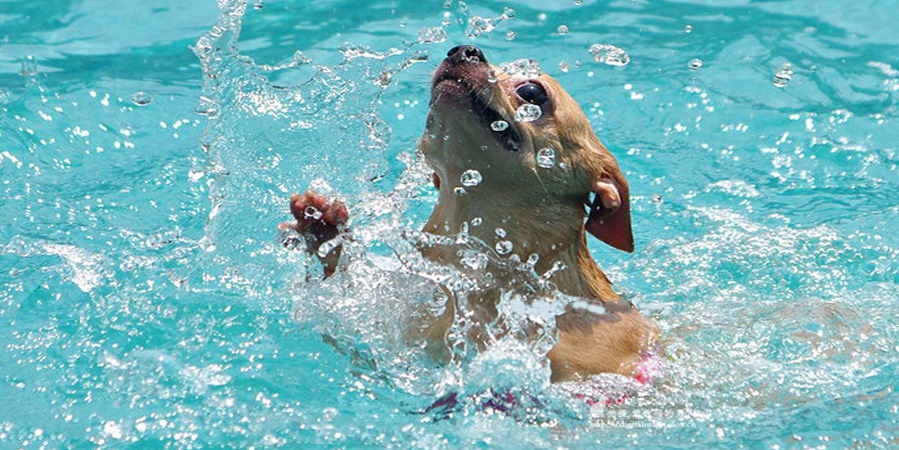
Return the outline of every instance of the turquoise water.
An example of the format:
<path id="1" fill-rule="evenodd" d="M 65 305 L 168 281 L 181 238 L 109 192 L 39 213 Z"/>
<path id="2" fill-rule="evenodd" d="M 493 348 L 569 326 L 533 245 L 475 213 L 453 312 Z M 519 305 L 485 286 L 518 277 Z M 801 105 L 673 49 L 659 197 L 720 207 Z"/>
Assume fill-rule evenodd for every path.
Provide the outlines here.
<path id="1" fill-rule="evenodd" d="M 899 125 L 898 3 L 891 1 L 534 1 L 530 2 L 358 1 L 192 1 L 0 0 L 0 320 L 0 448 L 427 448 L 833 448 L 899 447 L 899 224 Z M 664 377 L 638 390 L 622 405 L 591 408 L 548 381 L 540 349 L 508 340 L 452 366 L 435 365 L 402 340 L 402 320 L 411 304 L 427 301 L 429 268 L 398 269 L 394 254 L 410 255 L 409 233 L 421 227 L 436 198 L 414 149 L 427 112 L 428 76 L 452 44 L 476 43 L 493 63 L 533 57 L 582 104 L 600 138 L 615 152 L 631 184 L 636 252 L 629 256 L 591 241 L 594 256 L 619 287 L 663 328 L 668 341 Z M 348 268 L 328 283 L 306 282 L 319 269 L 303 255 L 280 248 L 274 226 L 286 218 L 288 196 L 310 185 L 346 198 L 358 240 L 347 247 Z M 451 420 L 418 413 L 447 392 L 475 393 L 487 388 L 526 390 L 547 405 L 522 417 L 491 414 L 465 402 Z M 616 45 L 631 57 L 624 67 L 598 63 L 587 50 L 596 43 Z"/>

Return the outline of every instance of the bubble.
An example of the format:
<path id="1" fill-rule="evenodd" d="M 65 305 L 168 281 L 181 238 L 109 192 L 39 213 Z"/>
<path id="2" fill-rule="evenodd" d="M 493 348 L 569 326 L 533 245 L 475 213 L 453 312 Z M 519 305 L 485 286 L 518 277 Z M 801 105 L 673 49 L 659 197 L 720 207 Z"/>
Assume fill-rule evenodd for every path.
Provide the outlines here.
<path id="1" fill-rule="evenodd" d="M 479 171 L 472 169 L 464 171 L 460 178 L 460 182 L 467 187 L 471 187 L 479 185 L 483 181 L 483 177 Z"/>
<path id="2" fill-rule="evenodd" d="M 574 4 L 578 6 L 583 4 L 583 0 L 574 0 Z"/>
<path id="3" fill-rule="evenodd" d="M 132 102 L 139 106 L 144 106 L 152 102 L 153 98 L 150 94 L 144 91 L 139 91 L 132 94 Z"/>
<path id="4" fill-rule="evenodd" d="M 504 11 L 502 16 L 507 19 L 511 19 L 515 17 L 517 15 L 516 14 L 515 10 L 509 7 L 504 7 Z"/>
<path id="5" fill-rule="evenodd" d="M 612 45 L 606 44 L 594 44 L 588 49 L 589 53 L 593 54 L 595 61 L 598 62 L 613 66 L 622 66 L 627 65 L 630 61 L 629 55 L 622 49 Z"/>
<path id="6" fill-rule="evenodd" d="M 561 62 L 560 61 L 558 66 L 561 72 L 566 73 L 568 73 L 570 69 L 570 67 L 568 63 L 564 61 Z"/>
<path id="7" fill-rule="evenodd" d="M 697 70 L 703 66 L 703 62 L 702 60 L 698 58 L 693 58 L 695 59 L 690 60 L 688 64 L 688 68 L 693 71 Z"/>
<path id="8" fill-rule="evenodd" d="M 513 31 L 508 31 L 506 34 L 506 39 L 509 40 L 514 40 L 516 36 L 516 33 Z"/>
<path id="9" fill-rule="evenodd" d="M 539 106 L 529 103 L 525 103 L 518 108 L 515 113 L 514 117 L 516 121 L 525 122 L 530 122 L 534 121 L 538 119 L 542 116 L 542 110 Z"/>
<path id="10" fill-rule="evenodd" d="M 527 260 L 526 263 L 530 266 L 535 266 L 539 260 L 539 255 L 535 253 L 529 255 Z"/>
<path id="11" fill-rule="evenodd" d="M 565 25 L 560 25 L 557 29 L 558 34 L 563 35 L 568 34 L 569 30 L 569 28 Z"/>
<path id="12" fill-rule="evenodd" d="M 265 5 L 263 0 L 256 0 L 256 1 L 253 6 L 253 7 L 255 10 L 259 10 L 263 9 Z"/>
<path id="13" fill-rule="evenodd" d="M 501 255 L 505 255 L 509 253 L 513 250 L 514 246 L 512 242 L 508 240 L 501 240 L 496 243 L 495 248 L 496 252 Z"/>
<path id="14" fill-rule="evenodd" d="M 658 194 L 654 194 L 656 195 L 653 195 L 652 200 L 654 203 L 660 203 L 662 200 L 662 196 Z"/>
<path id="15" fill-rule="evenodd" d="M 546 148 L 539 150 L 536 154 L 536 162 L 538 166 L 545 169 L 549 169 L 555 167 L 555 153 L 554 149 L 550 148 Z"/>
<path id="16" fill-rule="evenodd" d="M 537 78 L 542 71 L 536 61 L 532 59 L 521 59 L 510 62 L 501 64 L 500 66 L 503 71 L 512 77 L 529 78 Z"/>
<path id="17" fill-rule="evenodd" d="M 507 231 L 502 228 L 497 228 L 494 230 L 496 235 L 501 238 L 505 238 L 507 235 Z"/>
<path id="18" fill-rule="evenodd" d="M 685 26 L 684 31 L 684 32 L 688 34 L 693 32 L 693 26 L 688 24 L 688 25 Z"/>
<path id="19" fill-rule="evenodd" d="M 418 37 L 418 43 L 433 44 L 445 42 L 447 38 L 447 33 L 443 28 L 439 27 L 432 27 L 419 30 Z"/>
<path id="20" fill-rule="evenodd" d="M 791 81 L 793 73 L 792 66 L 790 63 L 784 63 L 778 72 L 774 75 L 774 79 L 773 83 L 775 87 L 783 88 Z"/>
<path id="21" fill-rule="evenodd" d="M 472 226 L 479 226 L 482 224 L 483 220 L 481 217 L 475 217 L 470 222 Z"/>
<path id="22" fill-rule="evenodd" d="M 498 120 L 493 122 L 492 122 L 490 126 L 493 131 L 495 131 L 500 132 L 505 130 L 508 129 L 509 125 L 506 121 L 502 120 Z"/>
<path id="23" fill-rule="evenodd" d="M 455 187 L 453 191 L 454 193 L 455 194 L 459 196 L 464 196 L 468 194 L 467 190 L 462 187 Z"/>

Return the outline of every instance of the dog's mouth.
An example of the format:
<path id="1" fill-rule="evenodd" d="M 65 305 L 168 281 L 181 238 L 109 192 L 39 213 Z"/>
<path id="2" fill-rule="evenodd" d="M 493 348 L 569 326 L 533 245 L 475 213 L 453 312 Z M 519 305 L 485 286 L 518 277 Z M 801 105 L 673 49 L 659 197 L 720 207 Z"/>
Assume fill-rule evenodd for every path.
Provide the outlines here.
<path id="1" fill-rule="evenodd" d="M 505 119 L 489 101 L 485 101 L 483 97 L 492 90 L 490 86 L 480 87 L 475 86 L 482 83 L 473 82 L 468 74 L 443 66 L 438 70 L 438 74 L 434 79 L 432 86 L 431 109 L 443 107 L 441 99 L 454 96 L 453 101 L 457 98 L 467 98 L 469 108 L 477 117 L 478 124 L 489 134 L 493 136 L 506 150 L 513 152 L 521 151 L 521 137 L 513 121 Z M 483 70 L 484 83 L 486 83 L 486 73 L 489 68 L 485 66 L 474 70 Z M 433 112 L 428 116 L 428 125 L 429 129 L 433 121 Z M 463 95 L 453 95 L 454 92 Z M 471 69 L 464 72 L 471 72 Z"/>

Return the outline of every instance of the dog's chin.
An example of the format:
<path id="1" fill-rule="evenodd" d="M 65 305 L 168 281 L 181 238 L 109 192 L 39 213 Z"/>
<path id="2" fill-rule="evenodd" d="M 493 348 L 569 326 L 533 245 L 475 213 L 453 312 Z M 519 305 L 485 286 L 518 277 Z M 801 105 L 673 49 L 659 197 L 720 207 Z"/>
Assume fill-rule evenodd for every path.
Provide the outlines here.
<path id="1" fill-rule="evenodd" d="M 434 83 L 431 92 L 431 109 L 438 114 L 450 114 L 463 113 L 472 114 L 475 110 L 477 99 L 471 88 L 467 82 L 460 79 L 452 78 L 445 78 Z"/>

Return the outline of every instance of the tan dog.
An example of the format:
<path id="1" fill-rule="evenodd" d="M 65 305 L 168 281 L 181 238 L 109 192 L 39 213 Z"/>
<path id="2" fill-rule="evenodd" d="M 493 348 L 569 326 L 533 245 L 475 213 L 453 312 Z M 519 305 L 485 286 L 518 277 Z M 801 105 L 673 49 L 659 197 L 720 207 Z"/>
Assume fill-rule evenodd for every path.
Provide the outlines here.
<path id="1" fill-rule="evenodd" d="M 585 299 L 568 306 L 564 314 L 557 316 L 558 340 L 548 355 L 554 382 L 576 380 L 601 372 L 635 376 L 641 359 L 657 339 L 658 328 L 612 290 L 611 283 L 593 260 L 587 246 L 587 231 L 618 250 L 633 251 L 628 185 L 614 158 L 596 137 L 580 107 L 556 81 L 546 74 L 510 73 L 488 64 L 482 52 L 474 46 L 459 46 L 451 49 L 433 77 L 430 114 L 419 148 L 434 171 L 434 184 L 439 190 L 439 201 L 423 230 L 436 236 L 455 236 L 465 227 L 470 235 L 497 249 L 502 258 L 537 259 L 535 270 L 541 274 L 557 267 L 550 280 L 561 293 Z M 468 341 L 485 347 L 503 326 L 495 323 L 501 293 L 512 290 L 529 299 L 539 294 L 516 286 L 516 272 L 491 266 L 482 273 L 483 287 L 465 297 L 476 326 L 469 331 Z M 311 252 L 343 230 L 348 213 L 343 203 L 330 202 L 311 191 L 292 198 L 291 209 L 297 222 L 280 225 L 303 233 Z M 456 300 L 450 295 L 444 314 L 428 318 L 419 331 L 438 355 L 446 348 L 445 339 L 457 313 Z M 425 258 L 471 272 L 460 260 L 458 246 L 440 245 L 421 248 Z M 483 180 L 460 191 L 462 174 L 475 169 Z M 327 274 L 334 273 L 340 253 L 339 247 L 322 259 Z M 539 109 L 539 118 L 515 116 L 521 106 Z"/>

